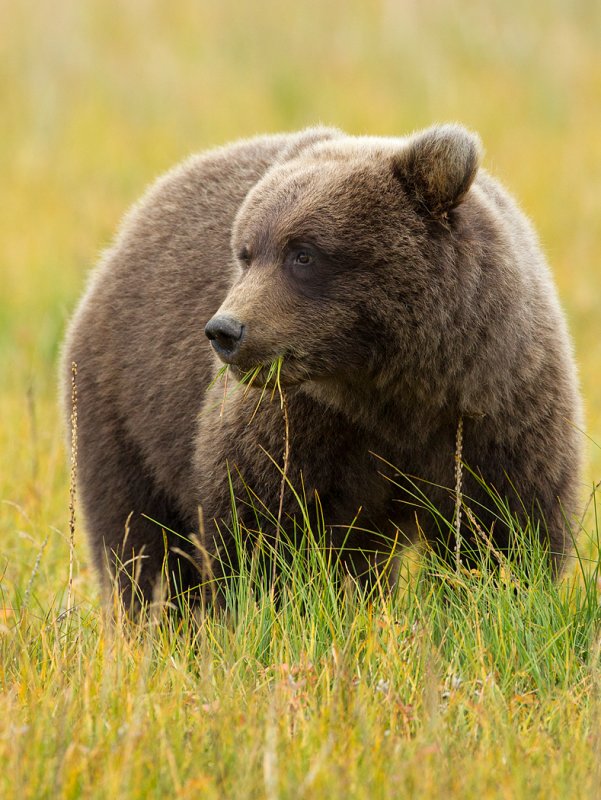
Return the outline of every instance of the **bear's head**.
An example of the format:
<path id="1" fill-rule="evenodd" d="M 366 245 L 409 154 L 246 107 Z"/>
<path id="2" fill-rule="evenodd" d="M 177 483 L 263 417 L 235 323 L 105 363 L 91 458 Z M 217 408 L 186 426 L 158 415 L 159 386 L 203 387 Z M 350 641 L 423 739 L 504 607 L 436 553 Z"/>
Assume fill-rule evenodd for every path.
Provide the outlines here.
<path id="1" fill-rule="evenodd" d="M 480 150 L 479 138 L 458 125 L 444 125 L 401 139 L 338 136 L 314 143 L 275 164 L 248 194 L 237 215 L 232 232 L 233 255 L 238 266 L 238 277 L 216 315 L 207 324 L 206 333 L 219 357 L 239 374 L 283 356 L 282 379 L 288 385 L 309 381 L 382 379 L 409 361 L 410 354 L 420 347 L 420 339 L 441 327 L 422 323 L 433 316 L 443 316 L 448 283 L 443 276 L 454 269 L 453 229 L 478 169 Z"/>

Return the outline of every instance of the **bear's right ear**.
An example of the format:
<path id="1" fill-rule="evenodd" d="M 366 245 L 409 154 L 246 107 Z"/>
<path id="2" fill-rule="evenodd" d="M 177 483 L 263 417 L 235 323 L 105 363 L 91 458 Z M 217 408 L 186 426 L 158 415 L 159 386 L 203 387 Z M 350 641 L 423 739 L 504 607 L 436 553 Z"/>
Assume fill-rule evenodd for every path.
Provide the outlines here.
<path id="1" fill-rule="evenodd" d="M 430 128 L 411 137 L 402 149 L 394 156 L 393 167 L 394 174 L 402 184 L 410 198 L 414 200 L 419 208 L 436 217 L 441 217 L 461 202 L 467 193 L 476 175 L 479 166 L 481 151 L 480 137 L 459 125 L 448 124 Z"/>

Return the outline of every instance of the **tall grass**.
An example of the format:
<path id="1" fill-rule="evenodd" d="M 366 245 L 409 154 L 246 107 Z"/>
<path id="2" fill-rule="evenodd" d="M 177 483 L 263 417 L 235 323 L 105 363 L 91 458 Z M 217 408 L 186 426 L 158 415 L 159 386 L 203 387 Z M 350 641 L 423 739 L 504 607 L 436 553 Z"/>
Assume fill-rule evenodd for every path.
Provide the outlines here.
<path id="1" fill-rule="evenodd" d="M 225 608 L 208 608 L 203 615 L 155 613 L 136 623 L 82 604 L 60 613 L 57 607 L 39 615 L 17 602 L 14 623 L 0 641 L 5 735 L 0 741 L 4 769 L 0 774 L 2 796 L 117 796 L 300 797 L 353 795 L 358 797 L 486 793 L 490 796 L 593 796 L 599 752 L 599 636 L 598 569 L 586 569 L 559 585 L 550 580 L 547 570 L 515 567 L 512 581 L 503 580 L 491 559 L 484 556 L 475 570 L 456 569 L 428 553 L 415 565 L 406 562 L 392 593 L 376 581 L 366 589 L 348 576 L 337 581 L 333 554 L 309 530 L 303 547 L 285 553 L 285 544 L 268 554 L 278 560 L 280 579 L 277 595 L 260 579 L 260 551 L 249 552 L 241 540 L 237 579 L 224 585 Z M 521 565 L 539 559 L 530 539 L 524 539 Z M 600 557 L 598 536 L 593 555 Z"/>

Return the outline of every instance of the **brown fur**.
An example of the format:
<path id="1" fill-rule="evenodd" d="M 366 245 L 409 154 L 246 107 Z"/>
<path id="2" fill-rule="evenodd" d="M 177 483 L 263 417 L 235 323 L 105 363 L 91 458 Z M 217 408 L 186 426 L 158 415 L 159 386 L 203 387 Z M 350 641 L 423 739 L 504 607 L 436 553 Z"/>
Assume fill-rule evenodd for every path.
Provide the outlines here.
<path id="1" fill-rule="evenodd" d="M 65 387 L 70 361 L 78 363 L 80 487 L 95 562 L 102 570 L 107 553 L 120 552 L 126 518 L 133 511 L 124 559 L 143 552 L 140 588 L 150 598 L 165 552 L 161 528 L 140 515 L 144 514 L 185 535 L 198 529 L 198 507 L 202 506 L 209 549 L 229 549 L 230 469 L 241 521 L 252 530 L 256 517 L 245 501 L 253 491 L 276 517 L 279 501 L 284 427 L 280 403 L 263 401 L 254 415 L 257 392 L 230 391 L 224 404 L 221 384 L 207 389 L 218 366 L 202 327 L 218 311 L 246 326 L 232 369 L 239 372 L 282 355 L 290 431 L 289 482 L 305 492 L 310 512 L 316 511 L 316 492 L 335 545 L 341 543 L 355 520 L 348 544 L 364 552 L 385 547 L 383 539 L 416 537 L 411 477 L 448 520 L 453 514 L 455 432 L 460 418 L 464 420 L 464 461 L 518 511 L 525 509 L 537 520 L 559 570 L 570 547 L 565 520 L 576 508 L 581 449 L 575 425 L 581 426 L 580 400 L 569 338 L 549 272 L 529 223 L 500 185 L 479 168 L 478 138 L 458 126 L 446 125 L 402 139 L 354 138 L 325 128 L 243 142 L 191 159 L 160 180 L 126 219 L 118 239 L 99 265 L 70 328 L 64 358 Z M 463 489 L 485 526 L 492 524 L 491 500 L 469 473 Z M 446 544 L 451 535 L 427 513 L 419 512 L 419 525 L 434 545 Z M 172 564 L 184 584 L 198 581 L 186 559 Z M 300 511 L 291 491 L 284 497 L 285 528 Z M 498 521 L 493 530 L 497 548 L 508 548 L 510 531 Z M 314 260 L 308 267 L 296 261 L 302 249 Z M 168 532 L 168 546 L 185 546 Z"/>

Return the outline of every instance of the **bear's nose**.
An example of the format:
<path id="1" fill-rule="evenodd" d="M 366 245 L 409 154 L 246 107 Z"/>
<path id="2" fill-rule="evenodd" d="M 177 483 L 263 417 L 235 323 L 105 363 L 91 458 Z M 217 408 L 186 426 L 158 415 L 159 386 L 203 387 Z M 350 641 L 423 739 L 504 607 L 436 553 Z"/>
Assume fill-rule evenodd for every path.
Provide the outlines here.
<path id="1" fill-rule="evenodd" d="M 239 347 L 244 330 L 244 326 L 237 320 L 225 315 L 216 315 L 205 325 L 205 333 L 217 354 L 225 361 L 230 361 L 235 355 Z"/>

